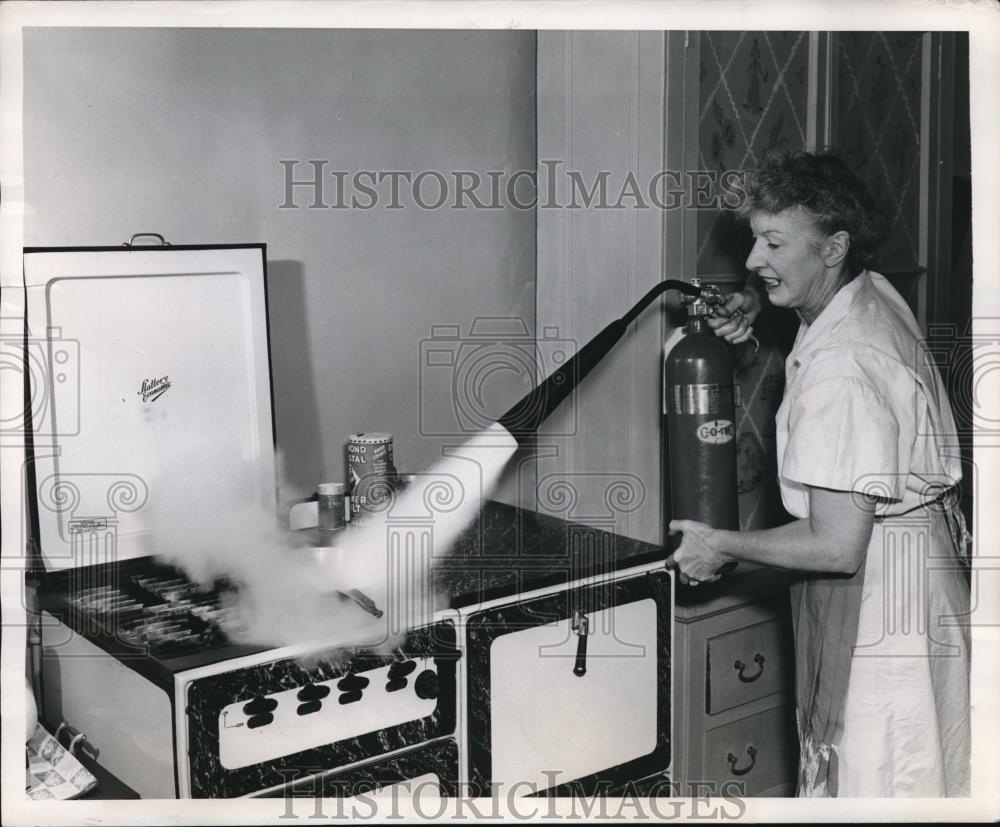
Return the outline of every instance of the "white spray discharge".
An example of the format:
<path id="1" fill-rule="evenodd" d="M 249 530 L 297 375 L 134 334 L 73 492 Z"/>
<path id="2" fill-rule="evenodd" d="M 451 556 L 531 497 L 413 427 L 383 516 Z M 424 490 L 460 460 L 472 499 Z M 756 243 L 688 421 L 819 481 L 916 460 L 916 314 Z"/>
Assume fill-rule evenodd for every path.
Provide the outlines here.
<path id="1" fill-rule="evenodd" d="M 222 626 L 233 639 L 258 645 L 281 646 L 363 643 L 380 651 L 393 650 L 406 630 L 429 621 L 434 610 L 443 607 L 442 599 L 433 593 L 431 574 L 434 561 L 444 556 L 481 509 L 518 444 L 502 425 L 493 425 L 472 437 L 387 500 L 382 510 L 369 514 L 365 525 L 342 531 L 336 548 L 310 548 L 311 535 L 280 529 L 271 510 L 247 505 L 247 491 L 239 491 L 240 480 L 252 478 L 250 469 L 227 468 L 222 482 L 215 463 L 199 462 L 200 474 L 189 466 L 169 470 L 151 485 L 152 525 L 156 556 L 182 569 L 193 582 L 209 586 L 222 577 L 237 587 L 226 595 L 237 621 Z"/>
<path id="2" fill-rule="evenodd" d="M 426 621 L 434 609 L 441 607 L 431 589 L 431 573 L 434 560 L 446 555 L 462 532 L 480 511 L 485 500 L 495 487 L 504 468 L 517 449 L 518 443 L 502 425 L 494 424 L 475 435 L 458 448 L 448 449 L 445 457 L 392 498 L 385 507 L 371 515 L 365 525 L 342 532 L 338 547 L 319 551 L 318 558 L 328 581 L 340 590 L 359 589 L 385 611 L 388 631 L 392 634 Z"/>

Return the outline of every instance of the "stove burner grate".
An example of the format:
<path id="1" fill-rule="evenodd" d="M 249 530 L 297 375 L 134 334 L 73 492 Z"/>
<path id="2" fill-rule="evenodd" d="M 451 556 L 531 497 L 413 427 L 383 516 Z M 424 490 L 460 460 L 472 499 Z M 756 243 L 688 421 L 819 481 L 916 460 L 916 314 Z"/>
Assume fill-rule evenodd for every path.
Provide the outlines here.
<path id="1" fill-rule="evenodd" d="M 220 646 L 231 642 L 224 629 L 234 629 L 240 620 L 234 607 L 221 604 L 219 591 L 202 587 L 174 574 L 140 573 L 122 576 L 117 584 L 103 584 L 84 589 L 68 596 L 67 601 L 85 620 L 88 626 L 97 628 L 126 645 L 145 650 L 158 657 L 178 656 L 199 648 Z"/>

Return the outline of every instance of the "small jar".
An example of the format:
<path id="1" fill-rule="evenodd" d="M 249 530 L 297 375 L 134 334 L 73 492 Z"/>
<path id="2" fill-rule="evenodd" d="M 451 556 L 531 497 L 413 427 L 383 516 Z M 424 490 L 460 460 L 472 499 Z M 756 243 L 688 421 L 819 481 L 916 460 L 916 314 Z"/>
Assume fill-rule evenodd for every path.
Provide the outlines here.
<path id="1" fill-rule="evenodd" d="M 342 483 L 320 483 L 317 489 L 318 517 L 318 545 L 326 547 L 334 546 L 337 535 L 346 527 L 346 485 Z"/>

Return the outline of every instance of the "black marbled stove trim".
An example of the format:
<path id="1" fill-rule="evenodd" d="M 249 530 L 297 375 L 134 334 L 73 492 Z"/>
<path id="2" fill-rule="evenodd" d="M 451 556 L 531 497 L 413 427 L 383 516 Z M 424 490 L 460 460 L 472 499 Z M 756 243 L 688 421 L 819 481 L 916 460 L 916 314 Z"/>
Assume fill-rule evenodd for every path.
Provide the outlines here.
<path id="1" fill-rule="evenodd" d="M 661 546 L 619 535 L 606 530 L 489 500 L 472 524 L 445 553 L 435 558 L 432 572 L 435 589 L 447 602 L 437 608 L 462 608 L 490 600 L 513 597 L 531 590 L 565 584 L 587 577 L 604 574 L 664 559 L 670 553 Z"/>
<path id="2" fill-rule="evenodd" d="M 417 778 L 430 772 L 438 777 L 438 791 L 443 796 L 456 796 L 458 791 L 458 769 L 459 753 L 457 743 L 452 737 L 391 756 L 385 757 L 349 769 L 299 781 L 295 779 L 307 774 L 307 769 L 297 770 L 288 775 L 289 786 L 269 792 L 261 796 L 265 798 L 288 797 L 318 797 L 325 798 L 354 796 L 365 793 L 374 792 L 384 787 Z"/>
<path id="3" fill-rule="evenodd" d="M 670 575 L 663 570 L 638 577 L 555 594 L 472 614 L 467 622 L 468 692 L 468 752 L 470 788 L 490 796 L 492 789 L 491 736 L 491 644 L 503 635 L 570 617 L 575 607 L 587 607 L 587 611 L 594 612 L 646 598 L 653 598 L 657 606 L 657 697 L 656 746 L 649 754 L 541 792 L 542 795 L 600 795 L 631 780 L 646 777 L 665 770 L 670 764 L 671 658 L 672 603 Z M 560 699 L 552 697 L 551 702 L 556 705 Z"/>
<path id="4" fill-rule="evenodd" d="M 454 732 L 456 724 L 456 673 L 459 654 L 453 621 L 444 621 L 409 632 L 400 649 L 407 658 L 433 657 L 439 674 L 440 688 L 435 711 L 426 717 L 251 766 L 231 770 L 223 767 L 219 760 L 219 717 L 222 709 L 230 704 L 315 682 L 332 680 L 351 671 L 361 672 L 390 664 L 395 659 L 392 655 L 381 656 L 364 649 L 333 649 L 319 653 L 314 666 L 306 667 L 296 659 L 288 658 L 209 676 L 195 681 L 188 691 L 188 749 L 192 796 L 198 798 L 221 798 L 241 796 L 286 783 L 297 768 L 335 768 L 408 747 Z"/>

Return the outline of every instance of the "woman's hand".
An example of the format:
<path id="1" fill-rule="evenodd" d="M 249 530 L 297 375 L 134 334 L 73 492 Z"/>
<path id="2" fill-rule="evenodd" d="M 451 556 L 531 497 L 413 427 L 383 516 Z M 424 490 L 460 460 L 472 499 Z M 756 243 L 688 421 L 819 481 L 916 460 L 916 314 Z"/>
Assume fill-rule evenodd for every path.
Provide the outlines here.
<path id="1" fill-rule="evenodd" d="M 669 525 L 669 534 L 673 536 L 681 532 L 683 536 L 681 544 L 675 552 L 666 559 L 666 567 L 678 569 L 682 584 L 697 585 L 702 582 L 710 582 L 719 578 L 719 570 L 732 559 L 718 546 L 722 533 L 703 523 L 691 520 L 672 520 Z"/>
<path id="2" fill-rule="evenodd" d="M 762 309 L 763 301 L 757 289 L 749 283 L 745 289 L 731 294 L 724 305 L 719 309 L 717 315 L 708 317 L 708 325 L 718 335 L 734 345 L 749 340 L 752 331 L 752 325 Z"/>

